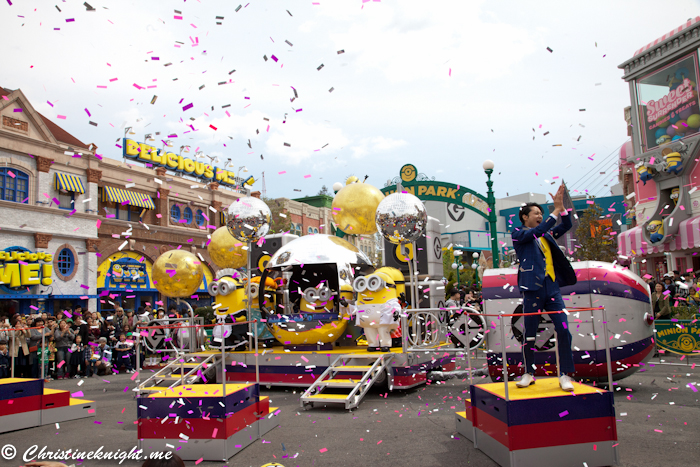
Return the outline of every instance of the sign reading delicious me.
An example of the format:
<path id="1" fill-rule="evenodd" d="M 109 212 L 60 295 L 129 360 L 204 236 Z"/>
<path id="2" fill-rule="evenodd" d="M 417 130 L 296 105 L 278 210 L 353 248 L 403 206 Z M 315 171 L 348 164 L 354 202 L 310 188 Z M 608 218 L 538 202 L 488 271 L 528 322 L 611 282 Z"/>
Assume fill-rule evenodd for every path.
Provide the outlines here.
<path id="1" fill-rule="evenodd" d="M 7 293 L 28 293 L 28 287 L 39 285 L 43 285 L 47 286 L 52 284 L 53 260 L 53 255 L 42 252 L 34 252 L 22 247 L 10 247 L 0 252 L 0 289 Z"/>
<path id="2" fill-rule="evenodd" d="M 235 186 L 234 172 L 219 168 L 214 167 L 210 164 L 199 162 L 193 159 L 186 157 L 143 143 L 138 143 L 133 140 L 125 138 L 123 142 L 123 157 L 149 163 L 156 167 L 163 167 L 169 170 L 180 172 L 208 181 L 214 180 L 218 183 L 224 185 Z"/>

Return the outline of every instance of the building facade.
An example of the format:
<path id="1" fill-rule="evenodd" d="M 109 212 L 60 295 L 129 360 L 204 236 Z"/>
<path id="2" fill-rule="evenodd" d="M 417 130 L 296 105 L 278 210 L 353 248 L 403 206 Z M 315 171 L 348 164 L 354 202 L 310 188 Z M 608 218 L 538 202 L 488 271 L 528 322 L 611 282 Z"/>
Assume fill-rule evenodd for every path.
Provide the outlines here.
<path id="1" fill-rule="evenodd" d="M 36 111 L 21 90 L 0 89 L 0 215 L 3 220 L 0 232 L 0 314 L 49 312 L 78 305 L 96 309 L 96 275 L 99 243 L 98 234 L 98 187 L 96 174 L 99 161 L 92 148 L 66 132 L 53 122 Z"/>
<path id="2" fill-rule="evenodd" d="M 633 205 L 635 226 L 619 236 L 618 246 L 621 257 L 629 260 L 634 271 L 643 276 L 648 274 L 657 278 L 670 271 L 677 270 L 682 273 L 700 268 L 700 193 L 697 189 L 700 173 L 700 132 L 700 107 L 698 103 L 697 85 L 700 74 L 698 67 L 700 40 L 700 17 L 696 17 L 635 52 L 634 56 L 619 66 L 624 72 L 623 79 L 629 84 L 631 105 L 631 150 L 625 150 L 623 166 L 633 167 L 634 193 L 628 204 Z"/>

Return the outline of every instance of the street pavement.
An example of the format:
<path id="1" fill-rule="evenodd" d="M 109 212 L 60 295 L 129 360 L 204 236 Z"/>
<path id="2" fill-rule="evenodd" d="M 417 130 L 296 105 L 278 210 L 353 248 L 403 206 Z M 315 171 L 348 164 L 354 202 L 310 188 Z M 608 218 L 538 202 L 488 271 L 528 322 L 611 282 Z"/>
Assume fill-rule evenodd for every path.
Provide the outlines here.
<path id="1" fill-rule="evenodd" d="M 411 390 L 387 393 L 386 389 L 374 388 L 357 409 L 351 412 L 338 408 L 316 408 L 302 411 L 299 404 L 300 389 L 262 388 L 262 394 L 271 397 L 271 406 L 281 408 L 280 425 L 227 462 L 200 462 L 198 466 L 259 466 L 275 462 L 285 466 L 457 466 L 497 466 L 493 461 L 456 433 L 454 412 L 464 409 L 463 399 L 468 393 L 468 381 L 455 379 L 440 383 L 434 383 Z M 694 392 L 688 383 L 700 384 L 699 367 L 672 357 L 661 357 L 665 364 L 654 358 L 647 370 L 620 381 L 616 387 L 617 427 L 621 465 L 626 467 L 695 466 L 700 465 L 700 392 Z M 86 378 L 80 387 L 77 379 L 48 382 L 47 387 L 81 392 L 98 403 L 97 417 L 61 423 L 59 428 L 53 425 L 0 434 L 0 445 L 13 444 L 20 455 L 13 461 L 0 460 L 0 466 L 22 466 L 21 455 L 34 444 L 51 450 L 73 448 L 95 450 L 102 446 L 104 451 L 129 451 L 137 445 L 136 402 L 131 391 L 135 385 L 130 375 Z M 85 461 L 80 466 L 117 465 L 114 461 L 105 462 Z M 139 465 L 132 461 L 122 465 Z"/>

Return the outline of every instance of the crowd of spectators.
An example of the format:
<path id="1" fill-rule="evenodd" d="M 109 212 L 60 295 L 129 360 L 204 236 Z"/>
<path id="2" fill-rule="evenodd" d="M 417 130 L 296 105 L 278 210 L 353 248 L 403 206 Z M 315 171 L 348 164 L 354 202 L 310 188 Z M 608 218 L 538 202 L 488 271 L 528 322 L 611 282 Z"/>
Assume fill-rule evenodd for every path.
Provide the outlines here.
<path id="1" fill-rule="evenodd" d="M 113 313 L 106 312 L 104 316 L 100 313 L 83 309 L 79 306 L 57 312 L 55 316 L 44 313 L 30 315 L 14 314 L 10 316 L 0 315 L 0 378 L 10 378 L 14 362 L 14 377 L 53 379 L 82 378 L 121 372 L 134 373 L 136 366 L 135 350 L 140 337 L 134 330 L 140 323 L 147 324 L 152 320 L 172 316 L 178 316 L 174 306 L 167 312 L 162 308 L 153 311 L 150 307 L 139 307 L 137 311 L 116 307 Z M 142 352 L 142 361 L 145 356 Z"/>

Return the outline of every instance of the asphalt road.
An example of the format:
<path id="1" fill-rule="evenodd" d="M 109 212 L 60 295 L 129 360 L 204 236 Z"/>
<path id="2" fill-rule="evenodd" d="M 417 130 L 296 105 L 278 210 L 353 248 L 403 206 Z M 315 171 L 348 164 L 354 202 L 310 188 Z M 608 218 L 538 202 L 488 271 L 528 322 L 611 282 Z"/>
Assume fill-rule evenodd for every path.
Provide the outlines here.
<path id="1" fill-rule="evenodd" d="M 350 412 L 334 408 L 316 408 L 305 411 L 298 406 L 299 389 L 263 388 L 263 394 L 271 398 L 271 406 L 281 407 L 280 426 L 227 462 L 201 462 L 198 466 L 261 466 L 275 461 L 285 466 L 439 466 L 497 466 L 489 458 L 456 433 L 454 412 L 464 408 L 462 400 L 468 391 L 468 381 L 454 379 L 443 383 L 426 385 L 417 389 L 387 393 L 374 388 L 357 410 Z M 678 365 L 655 365 L 620 382 L 616 387 L 617 426 L 621 463 L 624 467 L 695 466 L 700 464 L 700 393 L 692 390 L 687 383 L 699 383 L 700 363 L 694 368 L 675 357 L 666 357 L 666 363 L 682 363 Z M 136 403 L 130 390 L 135 386 L 129 374 L 108 377 L 85 379 L 83 386 L 77 387 L 78 380 L 54 381 L 46 385 L 52 388 L 84 391 L 85 397 L 98 401 L 97 417 L 61 423 L 58 429 L 53 425 L 0 434 L 0 445 L 13 444 L 20 455 L 13 461 L 0 460 L 0 466 L 22 466 L 21 454 L 34 445 L 52 450 L 73 448 L 129 451 L 137 445 L 135 420 Z M 85 461 L 80 466 L 116 465 L 116 462 Z M 123 465 L 139 465 L 132 461 Z"/>

